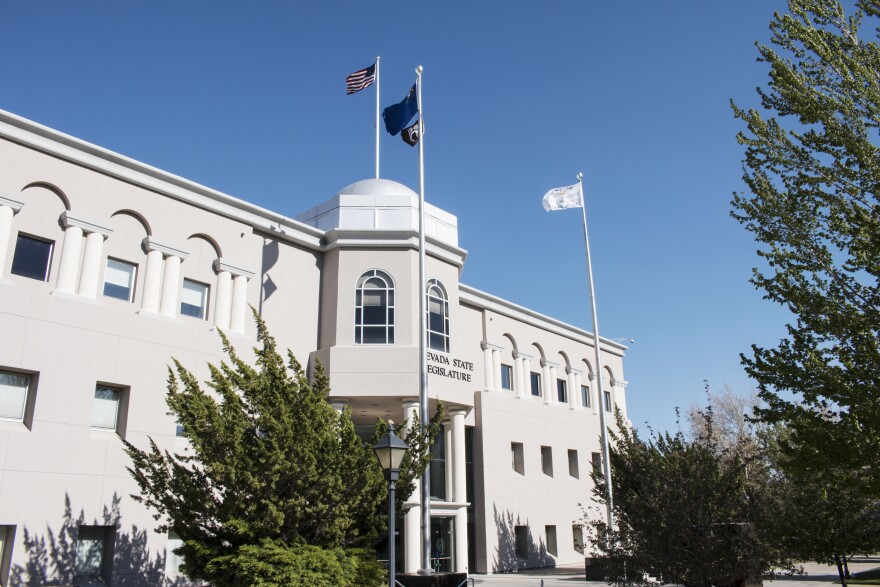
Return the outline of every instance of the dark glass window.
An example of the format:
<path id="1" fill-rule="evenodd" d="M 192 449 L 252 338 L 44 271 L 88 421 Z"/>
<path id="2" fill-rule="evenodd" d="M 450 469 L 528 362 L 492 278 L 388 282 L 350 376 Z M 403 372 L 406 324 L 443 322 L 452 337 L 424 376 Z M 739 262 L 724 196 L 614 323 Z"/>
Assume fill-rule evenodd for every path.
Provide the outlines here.
<path id="1" fill-rule="evenodd" d="M 567 403 L 567 385 L 565 380 L 561 379 L 557 379 L 557 387 L 558 403 Z"/>
<path id="2" fill-rule="evenodd" d="M 604 392 L 605 398 L 605 408 L 607 412 L 612 412 L 613 410 L 612 405 L 612 401 L 610 392 L 606 391 Z"/>
<path id="3" fill-rule="evenodd" d="M 363 274 L 358 280 L 356 292 L 355 319 L 355 344 L 392 344 L 394 340 L 394 289 L 393 282 L 388 274 L 378 270 L 372 270 Z"/>
<path id="4" fill-rule="evenodd" d="M 541 397 L 541 376 L 539 373 L 531 372 L 530 374 L 531 390 L 531 395 Z"/>
<path id="5" fill-rule="evenodd" d="M 434 443 L 431 447 L 430 477 L 431 493 L 431 497 L 442 500 L 446 500 L 445 436 L 442 433 L 437 435 Z"/>
<path id="6" fill-rule="evenodd" d="M 445 289 L 437 279 L 432 279 L 428 281 L 427 293 L 427 309 L 428 347 L 435 350 L 449 353 L 449 311 L 448 298 Z"/>
<path id="7" fill-rule="evenodd" d="M 501 388 L 507 390 L 512 390 L 512 368 L 510 365 L 502 364 L 501 367 Z"/>
<path id="8" fill-rule="evenodd" d="M 591 403 L 590 398 L 590 388 L 585 385 L 581 385 L 581 397 L 582 407 L 590 407 Z"/>
<path id="9" fill-rule="evenodd" d="M 43 281 L 48 279 L 53 242 L 18 234 L 11 270 L 12 274 Z"/>

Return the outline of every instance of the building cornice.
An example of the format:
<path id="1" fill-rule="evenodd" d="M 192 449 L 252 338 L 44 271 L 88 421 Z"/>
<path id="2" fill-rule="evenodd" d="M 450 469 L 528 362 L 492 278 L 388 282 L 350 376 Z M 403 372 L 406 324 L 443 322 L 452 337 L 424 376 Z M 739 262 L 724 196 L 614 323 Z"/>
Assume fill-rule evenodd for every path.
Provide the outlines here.
<path id="1" fill-rule="evenodd" d="M 95 233 L 100 234 L 105 238 L 109 237 L 113 230 L 112 228 L 106 227 L 80 216 L 72 214 L 70 211 L 66 211 L 62 214 L 61 221 L 65 228 L 73 226 L 81 229 L 87 233 Z"/>
<path id="2" fill-rule="evenodd" d="M 52 129 L 0 109 L 0 137 L 69 162 L 106 174 L 137 186 L 214 212 L 276 235 L 279 239 L 294 242 L 313 250 L 320 250 L 323 231 L 226 194 Z"/>
<path id="3" fill-rule="evenodd" d="M 418 232 L 410 230 L 393 230 L 371 229 L 354 230 L 350 229 L 334 229 L 325 233 L 324 246 L 323 250 L 328 251 L 341 248 L 405 248 L 418 251 Z M 461 268 L 467 256 L 466 250 L 426 236 L 426 254 Z"/>
<path id="4" fill-rule="evenodd" d="M 213 265 L 215 272 L 227 271 L 234 276 L 243 276 L 249 279 L 254 278 L 255 272 L 244 268 L 241 266 L 230 262 L 221 258 L 219 258 L 214 261 Z"/>
<path id="5" fill-rule="evenodd" d="M 186 259 L 190 253 L 181 247 L 164 242 L 160 242 L 151 236 L 145 238 L 143 241 L 143 246 L 146 252 L 154 251 L 158 251 L 167 256 L 174 256 L 179 258 L 182 260 Z"/>
<path id="6" fill-rule="evenodd" d="M 582 344 L 593 346 L 593 336 L 591 332 L 576 327 L 487 293 L 464 284 L 459 284 L 459 299 L 461 303 L 480 309 L 485 309 L 512 318 L 570 339 Z M 623 356 L 628 347 L 612 340 L 600 337 L 600 343 L 602 350 L 617 356 Z"/>

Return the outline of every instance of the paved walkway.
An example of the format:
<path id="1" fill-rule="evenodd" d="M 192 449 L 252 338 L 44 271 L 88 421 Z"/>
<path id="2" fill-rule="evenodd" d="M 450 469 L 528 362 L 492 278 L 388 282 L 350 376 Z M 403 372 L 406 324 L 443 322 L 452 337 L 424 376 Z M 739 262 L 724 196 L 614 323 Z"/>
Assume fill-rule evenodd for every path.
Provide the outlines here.
<path id="1" fill-rule="evenodd" d="M 519 587 L 571 587 L 575 585 L 602 587 L 605 583 L 597 582 L 587 582 L 584 578 L 584 567 L 559 567 L 547 569 L 524 571 L 515 574 L 473 575 L 475 586 L 500 587 L 504 586 Z M 806 563 L 804 567 L 805 574 L 764 582 L 764 587 L 829 587 L 838 580 L 837 567 Z M 880 558 L 868 560 L 861 560 L 848 564 L 852 573 L 880 567 Z"/>

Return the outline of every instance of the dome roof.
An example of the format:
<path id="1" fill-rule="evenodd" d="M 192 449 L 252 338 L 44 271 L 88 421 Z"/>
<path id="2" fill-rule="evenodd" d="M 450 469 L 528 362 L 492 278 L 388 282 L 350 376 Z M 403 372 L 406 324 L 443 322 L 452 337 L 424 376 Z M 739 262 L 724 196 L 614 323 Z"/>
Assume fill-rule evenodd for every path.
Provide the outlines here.
<path id="1" fill-rule="evenodd" d="M 355 182 L 341 189 L 337 195 L 368 195 L 372 196 L 379 195 L 395 195 L 418 196 L 415 192 L 408 187 L 400 183 L 391 180 L 371 178 Z"/>

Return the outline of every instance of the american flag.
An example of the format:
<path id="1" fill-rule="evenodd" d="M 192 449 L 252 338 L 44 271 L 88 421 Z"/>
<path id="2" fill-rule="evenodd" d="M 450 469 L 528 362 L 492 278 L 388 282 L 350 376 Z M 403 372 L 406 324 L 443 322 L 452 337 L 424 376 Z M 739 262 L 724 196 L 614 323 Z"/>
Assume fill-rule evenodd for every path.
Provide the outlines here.
<path id="1" fill-rule="evenodd" d="M 367 68 L 356 71 L 352 73 L 346 78 L 347 94 L 353 94 L 371 85 L 375 82 L 375 63 Z"/>

